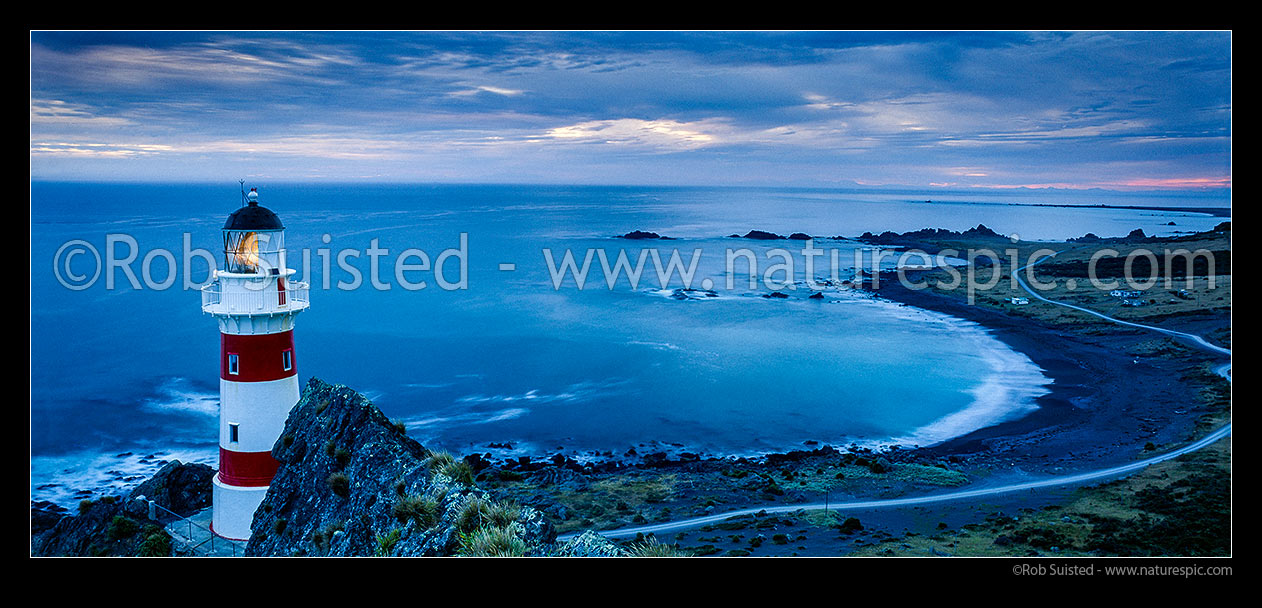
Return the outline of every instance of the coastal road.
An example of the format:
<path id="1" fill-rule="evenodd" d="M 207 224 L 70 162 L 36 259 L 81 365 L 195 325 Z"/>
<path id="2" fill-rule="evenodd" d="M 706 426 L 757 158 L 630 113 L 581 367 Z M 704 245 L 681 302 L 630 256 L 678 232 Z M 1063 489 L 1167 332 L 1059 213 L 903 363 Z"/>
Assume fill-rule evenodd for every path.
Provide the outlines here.
<path id="1" fill-rule="evenodd" d="M 910 497 L 835 503 L 783 504 L 760 506 L 676 521 L 601 531 L 598 533 L 609 538 L 626 538 L 642 534 L 670 532 L 721 522 L 730 518 L 761 513 L 785 513 L 807 510 L 851 511 L 913 506 L 987 497 L 1014 492 L 1100 481 L 1126 475 L 1161 462 L 1208 447 L 1223 438 L 1231 435 L 1231 424 L 1229 423 L 1197 441 L 1172 451 L 1123 465 L 1074 474 L 1049 477 L 1031 481 L 985 488 Z M 1231 351 L 1211 343 L 1197 335 L 1117 319 L 1083 307 L 1046 298 L 1030 287 L 1021 277 L 1017 276 L 1018 282 L 1025 291 L 1038 300 L 1084 312 L 1121 325 L 1134 327 L 1185 339 L 1206 350 L 1230 356 Z M 1230 362 L 1214 370 L 1230 382 Z M 1018 273 L 1051 257 L 1047 256 L 1018 269 Z M 576 534 L 560 535 L 557 540 L 568 540 Z"/>
<path id="2" fill-rule="evenodd" d="M 609 538 L 633 537 L 637 534 L 661 533 L 691 528 L 719 522 L 735 517 L 760 513 L 788 513 L 803 510 L 821 510 L 850 511 L 912 506 L 986 497 L 1007 493 L 1104 480 L 1125 475 L 1155 464 L 1204 448 L 1231 434 L 1231 425 L 1227 424 L 1197 441 L 1170 452 L 1123 465 L 1078 474 L 1050 477 L 1032 481 L 993 487 L 904 498 L 876 499 L 866 501 L 767 505 L 671 522 L 601 531 L 597 533 Z M 557 540 L 567 540 L 576 534 L 560 535 Z"/>
<path id="3" fill-rule="evenodd" d="M 1015 277 L 1022 289 L 1038 300 L 1059 306 L 1083 312 L 1111 322 L 1123 325 L 1152 331 L 1188 340 L 1204 349 L 1228 356 L 1232 355 L 1230 350 L 1210 343 L 1201 336 L 1118 319 L 1090 309 L 1072 304 L 1047 298 L 1043 296 L 1027 284 L 1020 274 L 1033 266 L 1054 256 L 1050 255 L 1039 259 L 1017 270 Z M 1226 374 L 1230 373 L 1228 364 Z"/>

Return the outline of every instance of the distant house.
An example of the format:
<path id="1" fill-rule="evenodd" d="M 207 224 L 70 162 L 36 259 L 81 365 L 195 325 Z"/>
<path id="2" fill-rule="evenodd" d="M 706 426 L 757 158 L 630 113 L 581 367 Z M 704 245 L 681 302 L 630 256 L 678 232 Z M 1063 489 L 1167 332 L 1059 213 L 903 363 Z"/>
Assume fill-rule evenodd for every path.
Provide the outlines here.
<path id="1" fill-rule="evenodd" d="M 1133 299 L 1127 298 L 1122 301 L 1122 305 L 1126 306 L 1139 307 L 1147 304 L 1147 302 L 1141 299 Z"/>
<path id="2" fill-rule="evenodd" d="M 1111 297 L 1128 298 L 1139 298 L 1145 295 L 1143 291 L 1113 290 L 1109 292 Z"/>
<path id="3" fill-rule="evenodd" d="M 1010 297 L 1009 302 L 1014 305 L 1024 305 L 1029 304 L 1029 299 L 1026 297 Z"/>

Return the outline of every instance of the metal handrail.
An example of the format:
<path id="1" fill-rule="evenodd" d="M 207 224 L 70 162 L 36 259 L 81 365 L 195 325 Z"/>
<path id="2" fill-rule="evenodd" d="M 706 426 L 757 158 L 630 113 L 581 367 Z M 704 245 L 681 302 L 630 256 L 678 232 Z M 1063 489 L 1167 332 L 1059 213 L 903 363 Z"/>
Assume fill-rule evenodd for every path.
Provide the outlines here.
<path id="1" fill-rule="evenodd" d="M 148 517 L 156 521 L 161 521 L 155 514 L 155 510 L 161 510 L 176 518 L 176 522 L 184 522 L 189 528 L 187 547 L 194 553 L 204 545 L 210 543 L 210 555 L 214 555 L 216 539 L 227 543 L 232 551 L 232 556 L 236 558 L 239 543 L 219 536 L 210 528 L 197 523 L 166 508 L 154 501 L 141 496 L 136 500 L 144 500 L 149 508 Z M 193 527 L 195 527 L 208 533 L 208 539 L 193 545 Z"/>

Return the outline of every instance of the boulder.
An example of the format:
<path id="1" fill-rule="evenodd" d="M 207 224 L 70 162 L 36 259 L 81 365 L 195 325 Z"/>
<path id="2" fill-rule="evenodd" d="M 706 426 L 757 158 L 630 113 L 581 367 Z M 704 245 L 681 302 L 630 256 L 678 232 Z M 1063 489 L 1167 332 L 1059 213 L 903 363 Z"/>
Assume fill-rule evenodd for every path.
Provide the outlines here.
<path id="1" fill-rule="evenodd" d="M 559 545 L 553 555 L 563 557 L 623 557 L 629 555 L 627 551 L 610 540 L 593 531 L 589 530 Z"/>

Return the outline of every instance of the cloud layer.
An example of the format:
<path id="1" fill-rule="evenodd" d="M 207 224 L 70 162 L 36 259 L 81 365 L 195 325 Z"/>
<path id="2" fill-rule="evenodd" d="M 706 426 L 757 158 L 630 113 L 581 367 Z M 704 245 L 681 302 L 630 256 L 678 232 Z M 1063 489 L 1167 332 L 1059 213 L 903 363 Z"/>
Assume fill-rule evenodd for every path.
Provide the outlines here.
<path id="1" fill-rule="evenodd" d="M 31 36 L 31 170 L 33 179 L 230 180 L 241 177 L 454 181 L 793 185 L 896 184 L 909 186 L 1197 189 L 1230 187 L 1231 41 L 1229 32 L 948 33 L 798 32 L 317 33 L 33 32 Z"/>

